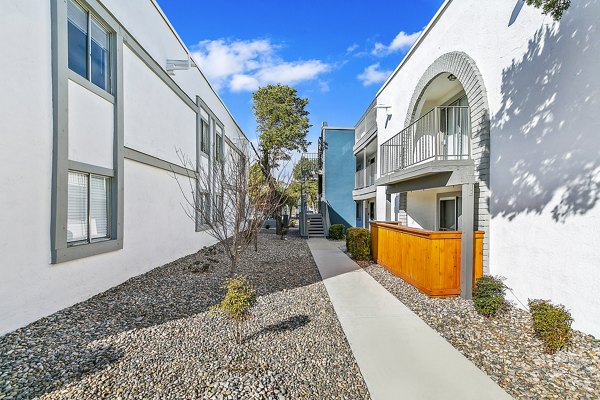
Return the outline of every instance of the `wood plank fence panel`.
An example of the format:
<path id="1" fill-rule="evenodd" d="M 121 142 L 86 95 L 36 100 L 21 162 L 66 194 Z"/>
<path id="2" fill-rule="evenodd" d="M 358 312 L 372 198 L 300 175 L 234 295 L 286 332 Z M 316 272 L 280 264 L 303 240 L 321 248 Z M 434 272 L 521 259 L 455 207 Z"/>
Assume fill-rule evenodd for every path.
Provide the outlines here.
<path id="1" fill-rule="evenodd" d="M 371 225 L 371 244 L 372 256 L 376 262 L 414 286 L 427 295 L 437 297 L 452 297 L 460 294 L 461 235 L 461 231 L 431 231 L 402 227 L 398 225 L 374 221 Z M 483 247 L 483 232 L 477 230 L 474 235 L 474 249 L 473 253 L 474 267 L 473 281 L 482 275 Z"/>

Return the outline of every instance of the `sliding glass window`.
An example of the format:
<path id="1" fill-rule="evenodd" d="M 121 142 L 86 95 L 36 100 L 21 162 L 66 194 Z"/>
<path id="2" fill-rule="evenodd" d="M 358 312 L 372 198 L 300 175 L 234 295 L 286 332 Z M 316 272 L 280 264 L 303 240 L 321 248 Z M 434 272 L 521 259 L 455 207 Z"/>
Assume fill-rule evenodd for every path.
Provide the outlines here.
<path id="1" fill-rule="evenodd" d="M 68 201 L 67 224 L 67 242 L 69 246 L 89 243 L 100 240 L 110 239 L 110 177 L 101 176 L 92 174 L 74 171 L 69 171 L 68 176 Z"/>
<path id="2" fill-rule="evenodd" d="M 73 0 L 68 0 L 68 65 L 71 70 L 79 75 L 107 92 L 111 92 L 110 83 L 110 32 L 87 10 Z"/>

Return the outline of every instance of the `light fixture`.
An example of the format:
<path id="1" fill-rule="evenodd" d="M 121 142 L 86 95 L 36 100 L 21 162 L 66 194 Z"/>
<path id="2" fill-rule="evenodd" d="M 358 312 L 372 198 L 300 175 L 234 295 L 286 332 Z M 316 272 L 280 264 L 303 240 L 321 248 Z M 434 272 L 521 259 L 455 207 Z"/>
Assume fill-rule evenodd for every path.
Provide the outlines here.
<path id="1" fill-rule="evenodd" d="M 390 105 L 379 104 L 374 107 L 374 108 L 379 109 L 385 109 L 386 113 L 387 116 L 391 116 L 391 110 L 392 106 Z"/>
<path id="2" fill-rule="evenodd" d="M 448 78 L 448 80 L 452 82 L 458 79 L 457 78 L 455 75 L 451 74 L 449 74 L 447 78 Z"/>
<path id="3" fill-rule="evenodd" d="M 166 64 L 166 70 L 169 75 L 174 75 L 176 70 L 187 70 L 191 68 L 196 66 L 195 62 L 194 62 L 188 53 L 188 58 L 183 60 L 167 59 Z"/>

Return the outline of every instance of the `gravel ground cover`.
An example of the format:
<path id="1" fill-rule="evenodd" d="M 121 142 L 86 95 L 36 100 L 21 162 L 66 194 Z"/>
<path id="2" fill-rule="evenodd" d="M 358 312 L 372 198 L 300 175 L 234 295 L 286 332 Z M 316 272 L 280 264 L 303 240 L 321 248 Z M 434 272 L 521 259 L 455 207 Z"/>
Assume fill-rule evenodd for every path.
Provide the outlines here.
<path id="1" fill-rule="evenodd" d="M 534 335 L 529 314 L 523 310 L 511 306 L 497 318 L 486 319 L 477 313 L 471 301 L 458 298 L 448 299 L 433 299 L 421 293 L 414 287 L 376 264 L 371 264 L 363 267 L 368 273 L 440 334 L 516 399 L 600 399 L 600 342 L 591 336 L 575 331 L 571 347 L 554 355 L 545 354 L 541 343 Z"/>
<path id="2" fill-rule="evenodd" d="M 47 399 L 155 398 L 218 399 L 367 399 L 369 394 L 335 314 L 306 243 L 291 231 L 289 240 L 282 241 L 270 231 L 261 234 L 258 254 L 250 249 L 243 254 L 239 269 L 257 289 L 258 297 L 253 319 L 248 323 L 244 343 L 238 347 L 234 344 L 230 325 L 220 317 L 209 312 L 209 308 L 220 300 L 224 294 L 222 287 L 227 271 L 225 256 L 214 248 L 204 250 L 150 271 L 90 299 L 35 322 L 0 339 L 0 399 L 42 398 Z"/>

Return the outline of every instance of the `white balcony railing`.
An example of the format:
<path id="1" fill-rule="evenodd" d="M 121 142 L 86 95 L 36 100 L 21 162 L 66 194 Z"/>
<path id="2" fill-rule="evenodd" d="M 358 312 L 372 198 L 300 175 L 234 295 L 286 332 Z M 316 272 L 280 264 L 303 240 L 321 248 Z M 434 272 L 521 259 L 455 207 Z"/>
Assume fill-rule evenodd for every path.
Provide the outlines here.
<path id="1" fill-rule="evenodd" d="M 365 170 L 361 168 L 355 172 L 355 189 L 360 189 L 364 187 L 364 182 Z"/>
<path id="2" fill-rule="evenodd" d="M 443 107 L 436 107 L 408 126 L 380 146 L 380 170 L 382 176 L 412 166 L 432 160 L 463 160 L 470 159 L 470 140 L 471 136 L 470 117 L 470 110 L 468 106 L 445 106 Z"/>
<path id="3" fill-rule="evenodd" d="M 355 142 L 358 142 L 363 136 L 368 135 L 377 129 L 377 123 L 376 119 L 377 115 L 377 110 L 375 107 L 375 102 L 372 103 L 356 125 L 355 128 Z"/>
<path id="4" fill-rule="evenodd" d="M 370 186 L 375 184 L 376 176 L 376 163 L 373 163 L 363 169 L 363 167 L 355 172 L 355 189 L 359 189 Z"/>
<path id="5" fill-rule="evenodd" d="M 376 179 L 376 163 L 373 163 L 368 166 L 367 167 L 365 171 L 366 179 L 366 187 L 370 186 L 374 184 Z"/>

